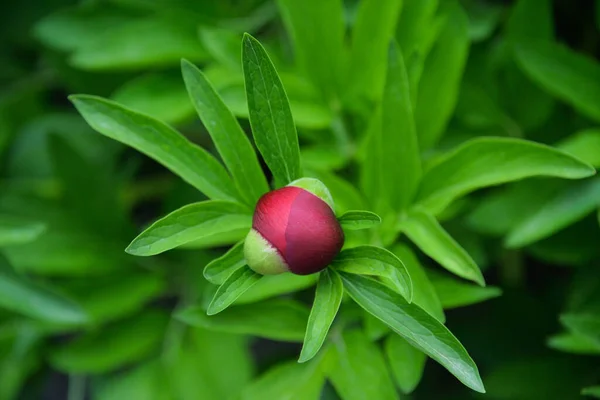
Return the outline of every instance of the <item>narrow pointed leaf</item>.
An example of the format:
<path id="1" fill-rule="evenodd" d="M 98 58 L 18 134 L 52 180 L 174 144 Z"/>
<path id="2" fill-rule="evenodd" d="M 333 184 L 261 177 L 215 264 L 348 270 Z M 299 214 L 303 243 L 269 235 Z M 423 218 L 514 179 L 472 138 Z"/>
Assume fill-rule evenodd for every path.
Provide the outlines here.
<path id="1" fill-rule="evenodd" d="M 17 245 L 30 242 L 34 240 L 46 230 L 46 227 L 43 223 L 28 219 L 18 217 L 11 215 L 0 215 L 0 247 L 7 246 Z"/>
<path id="2" fill-rule="evenodd" d="M 600 178 L 597 177 L 576 183 L 540 205 L 537 209 L 518 224 L 509 234 L 505 242 L 508 247 L 522 247 L 548 237 L 556 232 L 569 226 L 595 211 L 600 205 Z"/>
<path id="3" fill-rule="evenodd" d="M 338 218 L 340 223 L 344 229 L 353 230 L 368 229 L 378 225 L 381 223 L 381 217 L 374 213 L 367 211 L 352 211 L 347 211 Z"/>
<path id="4" fill-rule="evenodd" d="M 300 364 L 292 361 L 280 364 L 272 368 L 249 385 L 244 389 L 240 396 L 240 400 L 265 400 L 269 399 L 288 400 L 320 400 L 322 388 L 325 380 L 321 365 L 317 359 L 310 363 Z"/>
<path id="5" fill-rule="evenodd" d="M 438 362 L 467 386 L 476 391 L 483 393 L 485 392 L 477 367 L 463 346 L 445 326 L 416 305 L 407 303 L 402 297 L 386 287 L 368 278 L 340 272 L 341 277 L 346 291 L 359 305 L 385 323 L 408 342 Z"/>
<path id="6" fill-rule="evenodd" d="M 259 281 L 262 276 L 253 271 L 248 267 L 244 267 L 239 269 L 232 274 L 227 279 L 219 288 L 209 306 L 207 312 L 208 315 L 214 315 L 224 310 L 228 307 L 247 290 Z"/>
<path id="7" fill-rule="evenodd" d="M 600 122 L 600 62 L 569 49 L 565 46 L 548 41 L 532 41 L 522 41 L 517 44 L 515 53 L 517 62 L 529 77 L 553 95 L 575 107 L 578 111 L 595 120 Z"/>
<path id="8" fill-rule="evenodd" d="M 88 321 L 88 317 L 81 306 L 71 300 L 60 295 L 46 288 L 31 281 L 15 272 L 5 259 L 0 255 L 0 306 L 5 309 L 13 311 L 40 320 L 60 324 L 82 324 Z"/>
<path id="9" fill-rule="evenodd" d="M 381 111 L 374 113 L 368 133 L 368 139 L 363 166 L 362 184 L 377 212 L 384 212 L 390 209 L 401 210 L 408 205 L 414 194 L 421 175 L 421 166 L 408 83 L 408 79 L 402 55 L 396 45 L 391 45 L 389 52 L 387 73 L 382 102 Z"/>
<path id="10" fill-rule="evenodd" d="M 216 235 L 251 227 L 251 218 L 250 211 L 244 206 L 238 203 L 215 200 L 189 204 L 171 213 L 154 223 L 135 238 L 126 250 L 130 254 L 138 256 L 148 256 L 158 254 L 190 242 Z"/>
<path id="11" fill-rule="evenodd" d="M 260 196 L 269 190 L 268 184 L 260 166 L 253 147 L 234 116 L 202 72 L 190 62 L 183 60 L 181 65 L 183 77 L 191 100 L 199 116 L 209 133 L 220 155 L 247 203 L 254 205 Z"/>
<path id="12" fill-rule="evenodd" d="M 382 278 L 386 284 L 389 284 L 409 302 L 412 302 L 413 291 L 412 281 L 407 269 L 402 262 L 397 256 L 385 249 L 373 246 L 360 246 L 343 250 L 332 263 L 332 267 L 337 270 L 355 274 L 368 275 L 376 276 Z"/>
<path id="13" fill-rule="evenodd" d="M 343 400 L 362 400 L 366 399 L 393 400 L 398 398 L 385 363 L 385 360 L 378 346 L 370 340 L 361 330 L 346 330 L 332 345 L 332 358 L 334 359 L 329 368 L 328 377 L 338 393 Z"/>
<path id="14" fill-rule="evenodd" d="M 414 243 L 426 254 L 442 265 L 446 269 L 459 276 L 473 281 L 483 286 L 485 285 L 483 276 L 479 268 L 469 254 L 450 236 L 433 216 L 427 213 L 420 211 L 413 211 L 405 217 L 401 223 L 401 229 L 410 239 Z"/>
<path id="15" fill-rule="evenodd" d="M 384 347 L 388 362 L 391 368 L 392 374 L 397 385 L 403 393 L 411 393 L 418 385 L 422 377 L 427 357 L 422 351 L 412 346 L 404 339 L 398 335 L 390 335 L 385 341 Z"/>
<path id="16" fill-rule="evenodd" d="M 599 345 L 600 345 L 600 315 L 592 312 L 583 312 L 579 313 L 569 313 L 560 315 L 560 320 L 563 325 L 578 335 L 580 335 L 590 340 Z"/>
<path id="17" fill-rule="evenodd" d="M 324 343 L 330 328 L 338 311 L 343 295 L 343 286 L 339 276 L 327 268 L 320 273 L 315 296 L 308 322 L 302 350 L 298 361 L 302 363 L 312 359 L 317 353 Z"/>
<path id="18" fill-rule="evenodd" d="M 458 2 L 445 2 L 442 14 L 445 19 L 445 23 L 425 61 L 419 83 L 417 94 L 417 103 L 415 107 L 415 121 L 419 138 L 420 149 L 427 149 L 434 145 L 443 134 L 455 108 L 461 81 L 468 54 L 469 45 L 468 18 Z"/>
<path id="19" fill-rule="evenodd" d="M 582 389 L 581 392 L 582 395 L 590 397 L 599 398 L 600 400 L 600 386 L 590 386 Z"/>
<path id="20" fill-rule="evenodd" d="M 390 249 L 403 263 L 407 269 L 411 277 L 413 284 L 413 302 L 422 308 L 441 322 L 445 323 L 445 317 L 443 308 L 437 293 L 424 268 L 420 263 L 413 251 L 406 245 L 402 244 L 398 244 Z"/>
<path id="21" fill-rule="evenodd" d="M 554 335 L 547 340 L 547 344 L 550 348 L 564 352 L 575 354 L 581 354 L 600 355 L 600 342 L 595 341 L 585 336 L 577 334 L 564 332 L 560 334 Z"/>
<path id="22" fill-rule="evenodd" d="M 222 256 L 212 261 L 204 267 L 203 276 L 210 282 L 217 285 L 224 283 L 225 281 L 232 273 L 246 265 L 244 255 L 244 241 L 238 243 L 229 250 Z"/>
<path id="23" fill-rule="evenodd" d="M 344 5 L 342 0 L 306 0 L 299 2 L 295 0 L 277 0 L 279 9 L 284 22 L 293 42 L 295 61 L 300 69 L 312 82 L 317 89 L 322 92 L 323 97 L 330 98 L 334 95 L 343 75 L 344 61 L 344 39 L 346 28 L 344 18 Z"/>
<path id="24" fill-rule="evenodd" d="M 151 117 L 130 110 L 114 102 L 99 97 L 86 95 L 74 95 L 69 98 L 83 117 L 93 129 L 104 135 L 127 145 L 149 156 L 169 169 L 174 173 L 212 199 L 237 200 L 240 196 L 231 179 L 221 164 L 205 150 L 193 144 L 171 127 Z"/>
<path id="25" fill-rule="evenodd" d="M 502 295 L 502 289 L 492 286 L 481 287 L 461 281 L 437 272 L 430 271 L 429 276 L 444 309 L 449 309 L 466 306 L 479 303 Z"/>
<path id="26" fill-rule="evenodd" d="M 251 303 L 278 296 L 295 292 L 314 286 L 317 282 L 318 275 L 314 274 L 301 276 L 290 273 L 285 273 L 276 275 L 264 275 L 259 282 L 247 291 L 240 297 L 236 300 L 236 304 L 242 304 Z"/>
<path id="27" fill-rule="evenodd" d="M 442 211 L 453 201 L 477 189 L 536 176 L 549 176 L 570 179 L 578 179 L 593 175 L 595 171 L 592 167 L 567 153 L 548 146 L 525 140 L 508 138 L 476 138 L 465 143 L 438 160 L 425 173 L 421 183 L 416 202 L 436 215 Z"/>
<path id="28" fill-rule="evenodd" d="M 298 139 L 287 96 L 276 70 L 262 45 L 250 35 L 245 34 L 242 45 L 242 57 L 250 121 L 255 142 L 266 163 L 273 174 L 277 186 L 284 186 L 301 176 Z"/>
<path id="29" fill-rule="evenodd" d="M 176 318 L 190 325 L 199 327 L 219 332 L 256 336 L 273 340 L 295 342 L 301 342 L 304 337 L 306 324 L 309 314 L 306 307 L 296 302 L 289 300 L 275 299 L 252 304 L 240 305 L 235 305 L 215 315 L 208 316 L 202 307 L 194 306 L 181 310 L 176 314 Z"/>
<path id="30" fill-rule="evenodd" d="M 352 31 L 352 42 L 349 66 L 350 70 L 348 80 L 351 84 L 348 89 L 352 96 L 360 95 L 376 101 L 381 95 L 384 84 L 388 49 L 403 2 L 399 0 L 367 0 L 359 3 L 355 22 Z"/>

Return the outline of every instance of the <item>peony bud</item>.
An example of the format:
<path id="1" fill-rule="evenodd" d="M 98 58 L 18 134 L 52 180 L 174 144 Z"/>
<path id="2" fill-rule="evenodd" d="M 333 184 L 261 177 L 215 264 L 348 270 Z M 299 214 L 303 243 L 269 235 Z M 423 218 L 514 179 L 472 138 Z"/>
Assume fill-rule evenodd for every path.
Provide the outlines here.
<path id="1" fill-rule="evenodd" d="M 317 179 L 303 178 L 283 188 L 269 192 L 260 198 L 254 212 L 252 228 L 245 241 L 244 252 L 247 264 L 256 272 L 264 275 L 277 274 L 288 271 L 300 275 L 308 275 L 319 271 L 327 267 L 341 249 L 344 241 L 343 231 L 332 209 L 333 204 L 328 189 Z"/>

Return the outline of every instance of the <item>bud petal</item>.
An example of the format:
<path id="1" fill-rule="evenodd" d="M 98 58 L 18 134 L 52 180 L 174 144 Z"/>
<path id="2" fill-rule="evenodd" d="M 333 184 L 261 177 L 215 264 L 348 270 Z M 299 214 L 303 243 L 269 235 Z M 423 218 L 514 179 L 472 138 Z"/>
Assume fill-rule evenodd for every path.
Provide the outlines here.
<path id="1" fill-rule="evenodd" d="M 289 269 L 277 249 L 276 249 L 258 232 L 254 229 L 251 229 L 244 243 L 244 253 L 247 264 L 256 272 L 263 275 L 274 275 L 289 271 Z"/>
<path id="2" fill-rule="evenodd" d="M 260 274 L 272 274 L 288 271 L 302 275 L 318 272 L 326 267 L 340 251 L 344 241 L 343 231 L 332 209 L 333 202 L 327 188 L 317 179 L 304 179 L 294 182 L 289 186 L 267 193 L 260 199 L 256 207 L 253 219 L 253 228 L 246 239 L 245 248 L 246 261 L 251 268 Z M 296 186 L 296 184 L 316 189 L 320 196 L 314 194 L 304 188 Z"/>

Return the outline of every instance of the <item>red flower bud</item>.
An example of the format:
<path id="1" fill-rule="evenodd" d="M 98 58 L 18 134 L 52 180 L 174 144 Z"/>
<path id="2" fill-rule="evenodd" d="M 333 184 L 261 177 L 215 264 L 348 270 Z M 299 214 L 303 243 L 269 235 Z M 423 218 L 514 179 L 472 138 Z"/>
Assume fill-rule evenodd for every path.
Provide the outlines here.
<path id="1" fill-rule="evenodd" d="M 244 251 L 248 265 L 257 272 L 263 274 L 274 274 L 288 271 L 300 275 L 312 274 L 326 268 L 341 249 L 344 241 L 343 231 L 330 205 L 319 197 L 305 189 L 293 186 L 289 186 L 268 193 L 261 197 L 256 207 L 253 219 L 253 227 L 246 240 Z"/>

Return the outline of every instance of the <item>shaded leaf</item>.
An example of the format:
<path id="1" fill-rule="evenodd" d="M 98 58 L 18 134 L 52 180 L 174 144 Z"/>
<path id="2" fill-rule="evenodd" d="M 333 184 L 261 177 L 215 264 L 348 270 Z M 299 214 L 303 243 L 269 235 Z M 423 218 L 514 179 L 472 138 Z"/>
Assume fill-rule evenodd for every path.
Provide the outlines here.
<path id="1" fill-rule="evenodd" d="M 600 355 L 600 343 L 597 342 L 585 336 L 572 333 L 565 333 L 567 332 L 551 336 L 547 341 L 547 345 L 553 349 L 569 353 L 578 354 Z"/>
<path id="2" fill-rule="evenodd" d="M 30 242 L 34 240 L 46 230 L 46 226 L 40 222 L 12 215 L 6 215 L 0 214 L 0 247 L 6 246 L 17 245 Z"/>
<path id="3" fill-rule="evenodd" d="M 550 93 L 573 106 L 580 112 L 595 120 L 600 122 L 600 64 L 596 61 L 581 54 L 577 53 L 562 45 L 547 41 L 531 41 L 519 42 L 516 47 L 516 60 L 528 76 Z"/>
<path id="4" fill-rule="evenodd" d="M 431 271 L 429 276 L 444 309 L 456 308 L 479 303 L 500 296 L 502 293 L 501 289 L 493 286 L 482 287 L 469 284 L 446 276 L 442 274 Z"/>
<path id="5" fill-rule="evenodd" d="M 419 144 L 422 149 L 427 149 L 434 145 L 444 132 L 447 124 L 454 110 L 458 96 L 459 87 L 468 53 L 469 45 L 468 19 L 465 13 L 457 2 L 448 2 L 443 12 L 446 21 L 434 45 L 425 62 L 418 88 L 418 99 L 415 109 L 415 119 L 419 140 Z"/>
<path id="6" fill-rule="evenodd" d="M 367 0 L 359 3 L 355 21 L 352 30 L 352 42 L 350 54 L 348 82 L 352 82 L 348 89 L 355 94 L 363 95 L 374 100 L 378 99 L 381 95 L 384 85 L 387 56 L 390 41 L 393 35 L 402 4 L 402 0 L 387 0 L 383 1 L 373 0 Z"/>
<path id="7" fill-rule="evenodd" d="M 258 336 L 274 340 L 300 342 L 304 339 L 306 324 L 309 314 L 305 307 L 291 300 L 269 300 L 263 302 L 244 305 L 236 305 L 212 316 L 207 316 L 205 310 L 197 306 L 193 306 L 182 310 L 176 314 L 176 318 L 190 325 L 220 332 Z"/>
<path id="8" fill-rule="evenodd" d="M 332 349 L 334 360 L 328 369 L 328 376 L 339 395 L 344 400 L 374 399 L 389 400 L 397 398 L 394 386 L 389 375 L 383 356 L 377 346 L 373 343 L 360 330 L 348 330 L 335 340 Z"/>
<path id="9" fill-rule="evenodd" d="M 403 393 L 411 393 L 418 385 L 422 377 L 427 357 L 423 352 L 412 346 L 404 339 L 397 335 L 391 335 L 386 339 L 384 347 L 388 362 L 391 368 L 392 374 L 395 380 L 396 385 L 400 388 Z"/>
<path id="10" fill-rule="evenodd" d="M 295 60 L 300 69 L 326 97 L 332 97 L 340 83 L 343 71 L 345 55 L 343 51 L 345 30 L 343 1 L 339 0 L 308 0 L 301 2 L 290 0 L 278 0 L 279 9 L 288 32 L 290 33 L 293 44 Z"/>
<path id="11" fill-rule="evenodd" d="M 140 256 L 146 256 L 155 255 L 193 241 L 212 236 L 251 227 L 251 215 L 246 207 L 238 203 L 215 200 L 189 204 L 179 209 L 158 220 L 136 237 L 126 249 L 129 254 Z"/>
<path id="12" fill-rule="evenodd" d="M 506 240 L 506 245 L 511 248 L 522 247 L 549 236 L 558 231 L 580 220 L 597 209 L 600 204 L 600 178 L 593 178 L 572 185 L 567 189 L 539 204 L 536 210 L 525 218 L 515 227 L 511 230 Z"/>
<path id="13" fill-rule="evenodd" d="M 413 302 L 441 322 L 445 322 L 445 317 L 442 305 L 437 293 L 424 268 L 409 247 L 403 244 L 397 244 L 390 249 L 395 254 L 400 258 L 410 274 L 413 285 Z"/>
<path id="14" fill-rule="evenodd" d="M 324 383 L 324 377 L 319 360 L 313 360 L 312 362 L 300 364 L 293 361 L 277 365 L 261 376 L 246 388 L 240 396 L 241 400 L 263 400 L 267 399 L 290 400 L 319 400 L 322 387 Z"/>
<path id="15" fill-rule="evenodd" d="M 150 310 L 136 317 L 111 326 L 101 331 L 95 331 L 81 336 L 54 349 L 50 355 L 50 362 L 52 366 L 60 371 L 72 374 L 101 374 L 136 362 L 151 354 L 160 345 L 168 319 L 166 313 Z"/>
<path id="16" fill-rule="evenodd" d="M 60 295 L 41 285 L 35 283 L 23 276 L 16 273 L 2 256 L 0 256 L 0 305 L 4 308 L 40 320 L 60 324 L 68 324 L 79 325 L 88 321 L 88 316 L 80 305 L 71 300 Z"/>

